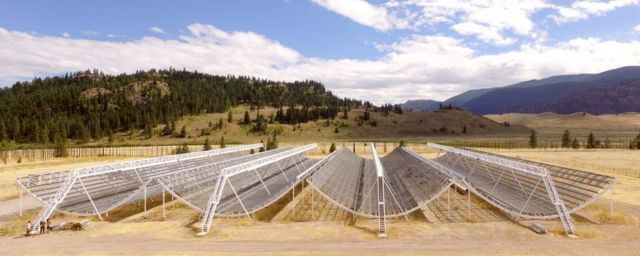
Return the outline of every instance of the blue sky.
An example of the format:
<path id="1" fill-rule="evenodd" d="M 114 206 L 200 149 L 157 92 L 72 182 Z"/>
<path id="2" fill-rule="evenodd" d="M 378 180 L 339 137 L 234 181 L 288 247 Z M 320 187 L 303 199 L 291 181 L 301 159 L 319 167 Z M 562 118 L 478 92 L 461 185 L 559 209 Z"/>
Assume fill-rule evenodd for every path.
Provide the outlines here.
<path id="1" fill-rule="evenodd" d="M 487 1 L 417 0 L 396 1 L 332 0 L 238 0 L 226 1 L 6 1 L 0 10 L 0 85 L 6 86 L 21 80 L 96 67 L 108 73 L 132 72 L 139 69 L 177 67 L 217 74 L 249 75 L 280 80 L 312 79 L 320 81 L 340 95 L 361 98 L 378 102 L 401 102 L 409 99 L 426 98 L 442 100 L 468 89 L 506 85 L 514 82 L 559 74 L 597 72 L 621 66 L 640 65 L 640 0 L 568 1 L 508 1 L 504 3 Z"/>

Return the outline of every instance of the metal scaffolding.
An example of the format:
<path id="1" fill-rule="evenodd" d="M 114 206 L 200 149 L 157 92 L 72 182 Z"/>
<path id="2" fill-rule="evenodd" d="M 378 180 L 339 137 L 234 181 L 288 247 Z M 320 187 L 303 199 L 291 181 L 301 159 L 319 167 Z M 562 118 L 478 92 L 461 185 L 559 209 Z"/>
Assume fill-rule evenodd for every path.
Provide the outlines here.
<path id="1" fill-rule="evenodd" d="M 327 163 L 312 174 L 307 180 L 310 186 L 322 196 L 353 215 L 381 220 L 381 230 L 386 230 L 385 219 L 389 218 L 404 217 L 435 199 L 449 188 L 452 182 L 448 175 L 427 164 L 412 154 L 405 148 L 400 147 L 378 160 L 377 153 L 371 146 L 373 159 L 367 159 L 359 157 L 346 148 L 342 148 L 334 152 L 334 156 Z M 380 205 L 385 205 L 381 210 Z"/>
<path id="2" fill-rule="evenodd" d="M 575 235 L 575 228 L 570 214 L 580 209 L 600 197 L 615 186 L 616 182 L 613 177 L 511 158 L 473 150 L 445 146 L 433 143 L 428 143 L 429 147 L 440 150 L 446 154 L 439 157 L 434 161 L 429 161 L 431 165 L 450 175 L 466 185 L 472 192 L 496 207 L 516 218 L 531 219 L 544 219 L 559 218 L 567 234 L 571 236 Z"/>
<path id="3" fill-rule="evenodd" d="M 236 157 L 243 152 L 262 147 L 262 144 L 252 144 L 199 152 L 103 165 L 76 169 L 70 171 L 27 176 L 18 178 L 16 181 L 19 187 L 27 192 L 43 204 L 43 208 L 32 222 L 32 231 L 37 232 L 40 227 L 39 223 L 47 220 L 54 211 L 59 211 L 70 214 L 81 215 L 97 215 L 102 218 L 101 214 L 131 201 L 143 199 L 161 192 L 157 182 L 157 178 L 171 173 L 180 172 L 188 168 L 205 165 L 228 158 Z"/>
<path id="4" fill-rule="evenodd" d="M 294 198 L 296 186 L 306 180 L 311 188 L 330 202 L 352 214 L 353 222 L 357 216 L 378 219 L 379 237 L 386 237 L 388 218 L 403 217 L 437 199 L 453 185 L 474 194 L 516 219 L 560 219 L 568 235 L 575 235 L 575 229 L 571 214 L 599 198 L 615 186 L 616 181 L 613 177 L 512 158 L 475 150 L 428 143 L 428 147 L 441 151 L 436 159 L 427 159 L 403 147 L 398 147 L 384 157 L 379 158 L 375 145 L 370 143 L 371 158 L 361 158 L 346 148 L 339 149 L 320 160 L 305 158 L 303 154 L 315 148 L 316 143 L 294 148 L 285 148 L 250 154 L 248 152 L 260 148 L 262 144 L 244 145 L 221 149 L 75 169 L 70 171 L 27 176 L 16 179 L 22 197 L 23 190 L 44 204 L 43 208 L 33 221 L 32 231 L 37 232 L 42 221 L 46 221 L 54 211 L 78 215 L 97 215 L 101 220 L 105 213 L 124 204 L 143 199 L 146 212 L 146 199 L 152 196 L 163 195 L 163 217 L 165 191 L 202 214 L 201 236 L 209 232 L 215 216 L 245 216 L 251 220 L 254 213 L 270 205 L 291 192 Z M 467 195 L 467 205 L 470 210 L 470 195 Z"/>
<path id="5" fill-rule="evenodd" d="M 272 175 L 277 175 L 278 169 L 286 182 L 283 187 L 287 190 L 294 187 L 298 181 L 289 179 L 280 165 L 280 161 L 286 160 L 300 155 L 307 151 L 314 149 L 318 144 L 310 144 L 304 146 L 286 150 L 245 162 L 223 168 L 219 170 L 214 186 L 210 187 L 212 192 L 203 208 L 203 213 L 201 231 L 198 236 L 206 235 L 209 231 L 214 217 L 223 197 L 224 188 L 227 184 L 235 196 L 238 202 L 247 216 L 249 216 L 249 212 L 234 187 L 231 178 L 238 177 L 237 182 L 252 182 L 257 185 L 257 181 L 254 177 L 250 179 L 243 179 L 242 175 L 247 174 L 251 175 L 251 171 L 256 171 L 259 169 L 267 169 L 275 164 L 278 168 Z M 303 169 L 301 169 L 294 163 L 295 168 L 298 172 L 296 175 L 303 173 Z M 264 183 L 263 184 L 267 193 L 271 194 Z M 260 200 L 264 200 L 262 197 Z"/>

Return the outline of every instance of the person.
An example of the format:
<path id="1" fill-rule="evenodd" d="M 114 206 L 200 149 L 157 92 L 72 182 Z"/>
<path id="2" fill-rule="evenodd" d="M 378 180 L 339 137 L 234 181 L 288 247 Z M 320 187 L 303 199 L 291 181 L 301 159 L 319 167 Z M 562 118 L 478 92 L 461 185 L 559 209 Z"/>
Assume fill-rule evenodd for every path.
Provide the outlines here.
<path id="1" fill-rule="evenodd" d="M 28 221 L 28 222 L 26 226 L 26 236 L 30 236 L 31 234 L 31 229 L 32 225 L 31 221 Z"/>
<path id="2" fill-rule="evenodd" d="M 50 222 L 50 218 L 46 220 L 45 227 L 45 233 L 49 233 L 49 231 L 51 228 Z"/>
<path id="3" fill-rule="evenodd" d="M 39 223 L 40 225 L 40 229 L 39 234 L 45 234 L 45 226 L 46 222 L 43 220 Z"/>

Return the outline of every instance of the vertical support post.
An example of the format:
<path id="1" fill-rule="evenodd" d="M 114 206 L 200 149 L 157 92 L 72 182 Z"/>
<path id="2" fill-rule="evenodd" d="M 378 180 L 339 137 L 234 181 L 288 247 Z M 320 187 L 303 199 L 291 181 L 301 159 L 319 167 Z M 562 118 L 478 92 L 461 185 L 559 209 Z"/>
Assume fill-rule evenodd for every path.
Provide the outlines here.
<path id="1" fill-rule="evenodd" d="M 144 215 L 146 218 L 147 214 L 147 188 L 145 184 L 144 186 Z"/>
<path id="2" fill-rule="evenodd" d="M 296 204 L 294 204 L 292 210 L 292 221 L 295 221 L 295 212 Z M 292 189 L 292 202 L 294 202 L 295 198 L 295 184 Z"/>
<path id="3" fill-rule="evenodd" d="M 18 187 L 20 202 L 20 207 L 19 216 L 22 217 L 23 215 L 23 192 L 21 188 L 19 187 Z"/>
<path id="4" fill-rule="evenodd" d="M 470 201 L 470 197 L 471 193 L 469 189 L 467 189 L 467 199 L 468 215 L 469 220 L 471 217 L 471 212 Z"/>
<path id="5" fill-rule="evenodd" d="M 612 198 L 613 194 L 613 190 L 612 189 L 609 193 L 608 201 L 609 205 L 609 218 L 611 218 L 613 213 L 613 203 Z"/>
<path id="6" fill-rule="evenodd" d="M 163 186 L 162 195 L 162 217 L 163 219 L 166 218 L 165 209 L 165 189 Z"/>
<path id="7" fill-rule="evenodd" d="M 450 188 L 448 188 L 447 193 L 447 210 L 449 218 L 451 216 L 450 201 Z"/>

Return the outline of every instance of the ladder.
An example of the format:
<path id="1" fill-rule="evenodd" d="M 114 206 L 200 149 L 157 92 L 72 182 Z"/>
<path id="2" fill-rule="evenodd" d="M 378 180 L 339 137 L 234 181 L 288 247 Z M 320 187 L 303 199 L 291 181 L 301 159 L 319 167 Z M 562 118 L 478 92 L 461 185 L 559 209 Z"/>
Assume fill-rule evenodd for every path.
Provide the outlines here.
<path id="1" fill-rule="evenodd" d="M 379 230 L 378 237 L 386 237 L 386 213 L 385 209 L 384 190 L 384 177 L 378 176 L 377 179 L 378 204 Z"/>
<path id="2" fill-rule="evenodd" d="M 40 222 L 46 221 L 48 219 L 55 209 L 63 200 L 69 192 L 75 183 L 79 176 L 78 172 L 72 170 L 65 178 L 62 186 L 58 190 L 55 195 L 50 198 L 44 205 L 42 209 L 33 221 L 33 225 L 31 227 L 31 231 L 35 233 L 40 230 Z"/>
<path id="3" fill-rule="evenodd" d="M 575 228 L 571 217 L 563 201 L 560 197 L 558 193 L 554 183 L 551 177 L 548 175 L 543 177 L 544 182 L 546 188 L 549 193 L 550 199 L 552 203 L 555 207 L 560 219 L 563 226 L 568 236 L 575 236 Z"/>
<path id="4" fill-rule="evenodd" d="M 213 194 L 211 196 L 203 213 L 203 220 L 201 230 L 202 231 L 196 235 L 201 236 L 207 235 L 209 231 L 215 214 L 216 209 L 221 199 L 224 186 L 226 181 L 228 177 L 221 173 L 219 176 L 215 186 Z"/>

